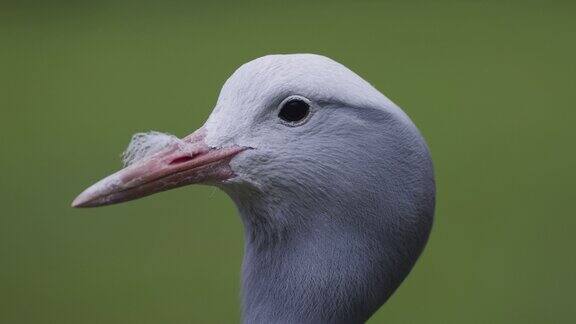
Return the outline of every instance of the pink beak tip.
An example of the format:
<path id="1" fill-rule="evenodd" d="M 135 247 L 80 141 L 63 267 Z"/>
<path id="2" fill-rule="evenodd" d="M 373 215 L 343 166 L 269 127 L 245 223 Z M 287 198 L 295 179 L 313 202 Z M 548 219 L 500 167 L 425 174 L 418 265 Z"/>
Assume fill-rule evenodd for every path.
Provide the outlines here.
<path id="1" fill-rule="evenodd" d="M 82 199 L 81 195 L 77 197 L 76 197 L 71 204 L 71 207 L 75 208 L 79 208 L 88 207 L 86 204 L 87 202 L 83 199 Z"/>
<path id="2" fill-rule="evenodd" d="M 92 199 L 91 199 L 90 195 L 87 195 L 85 191 L 80 194 L 72 201 L 71 206 L 71 207 L 76 208 L 81 208 L 92 207 L 90 203 Z"/>

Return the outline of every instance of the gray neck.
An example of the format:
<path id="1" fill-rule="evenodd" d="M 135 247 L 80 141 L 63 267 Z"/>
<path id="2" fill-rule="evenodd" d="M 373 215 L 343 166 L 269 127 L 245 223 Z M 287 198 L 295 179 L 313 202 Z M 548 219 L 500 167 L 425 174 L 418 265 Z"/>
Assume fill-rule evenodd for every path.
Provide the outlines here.
<path id="1" fill-rule="evenodd" d="M 413 224 L 408 244 L 404 232 L 397 230 L 401 223 L 389 224 L 390 218 L 377 214 L 381 207 L 376 204 L 359 210 L 357 204 L 349 201 L 346 209 L 336 202 L 333 209 L 322 212 L 312 210 L 306 215 L 287 211 L 299 209 L 285 206 L 274 211 L 259 206 L 270 206 L 271 202 L 244 204 L 248 199 L 235 199 L 245 224 L 245 254 L 243 262 L 243 320 L 244 324 L 261 323 L 363 323 L 386 301 L 408 273 L 419 254 L 426 240 L 430 224 Z M 358 222 L 349 222 L 350 218 L 356 218 Z M 252 196 L 250 201 L 260 201 Z M 417 237 L 420 242 L 412 242 Z"/>
<path id="2" fill-rule="evenodd" d="M 314 151 L 302 151 L 294 148 L 287 154 L 267 154 L 266 148 L 260 148 L 253 154 L 259 154 L 258 162 L 251 165 L 261 181 L 230 184 L 223 188 L 235 202 L 241 214 L 245 229 L 245 255 L 243 263 L 243 320 L 245 324 L 263 323 L 361 323 L 367 320 L 390 296 L 410 271 L 427 241 L 433 220 L 435 190 L 432 166 L 426 145 L 415 128 L 405 121 L 371 123 L 364 121 L 365 127 L 356 130 L 363 140 L 350 142 L 350 137 L 342 136 L 337 142 L 330 137 L 323 141 L 323 147 Z M 286 173 L 279 172 L 270 161 L 279 156 L 291 156 L 291 162 L 298 166 Z M 240 168 L 241 179 L 250 179 L 251 175 Z M 346 152 L 346 160 L 341 162 L 343 146 Z"/>

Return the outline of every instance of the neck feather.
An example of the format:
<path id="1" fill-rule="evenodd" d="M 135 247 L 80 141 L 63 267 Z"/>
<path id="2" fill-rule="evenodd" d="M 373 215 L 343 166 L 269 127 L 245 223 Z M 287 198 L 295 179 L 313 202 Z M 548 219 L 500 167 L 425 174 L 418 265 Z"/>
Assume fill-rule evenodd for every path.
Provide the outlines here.
<path id="1" fill-rule="evenodd" d="M 423 243 L 405 245 L 406 240 L 399 238 L 405 233 L 395 230 L 393 224 L 385 224 L 388 218 L 377 214 L 377 205 L 373 210 L 364 208 L 360 211 L 352 204 L 348 210 L 340 206 L 327 212 L 310 211 L 305 215 L 289 210 L 298 210 L 293 208 L 265 208 L 260 206 L 271 206 L 271 202 L 246 204 L 236 200 L 245 225 L 245 251 L 242 280 L 243 323 L 363 323 L 382 305 L 398 286 L 409 271 L 420 252 Z M 360 221 L 361 226 L 343 220 L 354 217 Z M 288 223 L 281 220 L 293 220 Z M 429 228 L 422 228 L 426 233 Z"/>

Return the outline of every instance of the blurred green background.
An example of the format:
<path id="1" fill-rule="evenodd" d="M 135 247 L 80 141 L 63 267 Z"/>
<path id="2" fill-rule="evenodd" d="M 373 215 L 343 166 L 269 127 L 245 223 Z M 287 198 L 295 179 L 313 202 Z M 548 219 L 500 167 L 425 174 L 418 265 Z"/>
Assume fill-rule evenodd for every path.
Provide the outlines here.
<path id="1" fill-rule="evenodd" d="M 171 2 L 79 2 L 1 1 L 0 10 L 0 323 L 236 323 L 239 318 L 239 272 L 243 246 L 241 224 L 231 201 L 221 191 L 208 187 L 189 187 L 121 205 L 99 209 L 73 210 L 68 205 L 83 188 L 120 167 L 119 156 L 134 132 L 155 129 L 183 136 L 201 125 L 211 111 L 222 83 L 241 63 L 269 53 L 312 52 L 327 55 L 356 71 L 406 110 L 427 138 L 435 161 L 438 189 L 436 222 L 428 247 L 409 278 L 369 323 L 572 323 L 576 322 L 575 193 L 576 3 L 568 1 L 353 1 Z"/>

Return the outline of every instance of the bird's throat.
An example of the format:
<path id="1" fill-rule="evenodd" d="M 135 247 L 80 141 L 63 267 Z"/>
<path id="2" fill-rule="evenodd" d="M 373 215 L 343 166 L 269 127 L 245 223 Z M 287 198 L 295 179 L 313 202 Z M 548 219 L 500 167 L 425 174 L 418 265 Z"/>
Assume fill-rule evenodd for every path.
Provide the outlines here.
<path id="1" fill-rule="evenodd" d="M 366 240 L 366 235 L 356 235 L 350 232 L 343 233 L 341 229 L 319 224 L 297 228 L 286 228 L 281 224 L 246 224 L 246 243 L 242 275 L 243 319 L 244 323 L 363 323 L 370 317 L 395 289 L 399 280 L 389 277 L 384 244 L 374 240 Z M 262 215 L 243 215 L 243 217 L 266 217 Z M 319 233 L 318 228 L 323 228 L 324 232 Z M 284 217 L 296 217 L 291 214 Z M 257 229 L 251 226 L 262 226 Z"/>
<path id="2" fill-rule="evenodd" d="M 403 217 L 412 210 L 402 208 L 390 209 L 385 198 L 367 203 L 361 200 L 348 200 L 344 195 L 336 198 L 330 203 L 319 205 L 294 199 L 285 199 L 280 202 L 268 200 L 270 196 L 239 190 L 228 192 L 236 203 L 245 226 L 245 253 L 242 268 L 242 302 L 244 323 L 364 323 L 392 294 L 409 272 L 420 254 L 427 239 L 431 223 L 428 217 L 417 218 Z M 298 201 L 298 204 L 286 205 L 285 201 Z M 390 210 L 390 214 L 382 213 Z"/>

